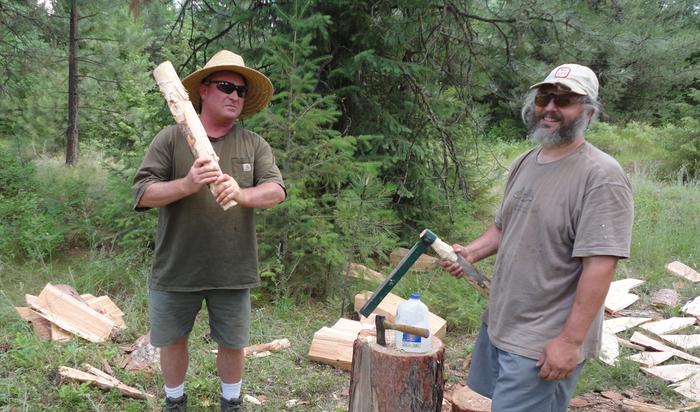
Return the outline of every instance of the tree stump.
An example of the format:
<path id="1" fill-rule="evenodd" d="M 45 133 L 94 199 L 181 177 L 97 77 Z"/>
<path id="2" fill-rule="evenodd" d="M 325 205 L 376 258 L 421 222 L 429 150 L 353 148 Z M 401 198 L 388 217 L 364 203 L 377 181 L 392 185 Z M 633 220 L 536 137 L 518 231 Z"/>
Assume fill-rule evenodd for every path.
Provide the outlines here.
<path id="1" fill-rule="evenodd" d="M 452 412 L 491 412 L 491 400 L 473 391 L 468 387 L 465 386 L 455 391 L 452 396 Z"/>
<path id="2" fill-rule="evenodd" d="M 352 368 L 349 396 L 350 400 L 349 411 L 354 412 L 441 412 L 444 384 L 443 373 L 444 345 L 440 339 L 432 336 L 430 350 L 425 353 L 412 353 L 397 350 L 389 341 L 386 347 L 377 344 L 375 336 L 360 336 L 354 341 Z"/>

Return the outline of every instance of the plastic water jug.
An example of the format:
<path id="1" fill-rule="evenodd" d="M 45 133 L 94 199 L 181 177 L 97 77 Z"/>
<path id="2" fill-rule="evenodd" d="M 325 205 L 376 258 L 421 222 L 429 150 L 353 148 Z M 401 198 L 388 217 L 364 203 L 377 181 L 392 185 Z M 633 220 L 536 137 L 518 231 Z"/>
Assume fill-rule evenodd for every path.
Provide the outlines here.
<path id="1" fill-rule="evenodd" d="M 428 329 L 428 321 L 429 311 L 426 305 L 420 301 L 420 297 L 418 293 L 413 293 L 408 300 L 398 305 L 395 323 Z M 430 349 L 430 337 L 426 338 L 398 331 L 395 331 L 395 344 L 397 349 L 412 352 L 428 352 Z"/>

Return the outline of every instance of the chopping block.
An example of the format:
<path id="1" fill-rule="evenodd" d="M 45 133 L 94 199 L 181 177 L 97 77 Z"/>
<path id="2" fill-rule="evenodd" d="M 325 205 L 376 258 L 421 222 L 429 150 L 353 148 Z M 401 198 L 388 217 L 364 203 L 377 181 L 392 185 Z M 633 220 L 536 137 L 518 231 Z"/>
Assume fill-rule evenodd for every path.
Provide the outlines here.
<path id="1" fill-rule="evenodd" d="M 444 387 L 444 343 L 438 338 L 432 335 L 430 349 L 423 353 L 415 353 L 398 350 L 392 344 L 390 337 L 388 346 L 380 345 L 372 331 L 362 331 L 354 343 L 349 398 L 349 412 L 441 412 Z"/>

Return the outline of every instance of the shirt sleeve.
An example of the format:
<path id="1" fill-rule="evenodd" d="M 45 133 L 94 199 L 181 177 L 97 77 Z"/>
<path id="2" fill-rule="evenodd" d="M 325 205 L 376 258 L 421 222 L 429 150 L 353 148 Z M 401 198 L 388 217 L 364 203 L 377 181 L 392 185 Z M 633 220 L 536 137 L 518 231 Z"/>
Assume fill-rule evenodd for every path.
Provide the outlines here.
<path id="1" fill-rule="evenodd" d="M 285 191 L 285 197 L 287 196 L 287 192 L 280 170 L 276 164 L 274 155 L 270 146 L 263 138 L 259 138 L 259 143 L 256 148 L 255 158 L 254 181 L 254 185 L 257 186 L 263 183 L 270 182 L 276 183 Z"/>
<path id="2" fill-rule="evenodd" d="M 630 255 L 631 239 L 634 214 L 634 210 L 632 190 L 625 177 L 621 182 L 607 182 L 594 187 L 587 192 L 584 198 L 580 219 L 576 227 L 576 236 L 572 253 L 572 257 L 583 257 L 603 255 L 609 255 L 627 259 Z"/>
<path id="3" fill-rule="evenodd" d="M 148 187 L 153 183 L 158 182 L 162 182 L 171 180 L 171 166 L 173 149 L 172 144 L 172 136 L 176 131 L 176 127 L 169 127 L 160 131 L 153 140 L 142 162 L 133 179 L 132 190 L 134 197 L 134 202 L 133 206 L 134 210 L 139 211 L 149 210 L 149 207 L 138 207 L 139 202 Z"/>

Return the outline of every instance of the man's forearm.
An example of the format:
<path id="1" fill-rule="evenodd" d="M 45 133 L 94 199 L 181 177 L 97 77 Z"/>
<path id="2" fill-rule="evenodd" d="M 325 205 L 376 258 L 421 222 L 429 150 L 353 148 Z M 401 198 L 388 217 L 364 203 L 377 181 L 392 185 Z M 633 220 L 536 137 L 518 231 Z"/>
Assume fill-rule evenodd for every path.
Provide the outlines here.
<path id="1" fill-rule="evenodd" d="M 574 302 L 566 322 L 559 336 L 566 341 L 573 344 L 579 345 L 584 341 L 593 320 L 603 304 L 611 282 L 614 277 L 616 265 L 619 258 L 614 256 L 593 256 L 583 258 L 583 270 L 577 288 Z"/>
<path id="2" fill-rule="evenodd" d="M 285 191 L 279 184 L 272 182 L 267 182 L 254 187 L 246 188 L 241 190 L 241 194 L 235 200 L 242 206 L 252 208 L 259 208 L 263 209 L 272 207 L 281 202 L 285 199 Z"/>
<path id="3" fill-rule="evenodd" d="M 488 228 L 486 229 L 482 235 L 465 246 L 462 253 L 466 260 L 472 263 L 474 263 L 493 255 L 497 252 L 501 238 L 502 232 L 494 223 Z"/>
<path id="4" fill-rule="evenodd" d="M 139 207 L 147 207 L 154 208 L 161 207 L 183 198 L 192 194 L 189 190 L 184 177 L 176 180 L 161 182 L 157 182 L 153 183 L 147 187 L 138 204 Z"/>

